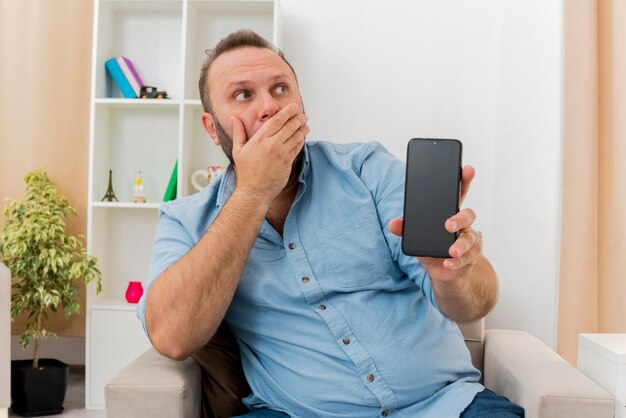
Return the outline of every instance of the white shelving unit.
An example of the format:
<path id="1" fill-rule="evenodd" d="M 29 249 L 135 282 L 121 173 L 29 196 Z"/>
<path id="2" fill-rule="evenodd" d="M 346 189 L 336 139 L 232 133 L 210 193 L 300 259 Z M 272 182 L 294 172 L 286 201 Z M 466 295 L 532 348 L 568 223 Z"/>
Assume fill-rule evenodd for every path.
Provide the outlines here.
<path id="1" fill-rule="evenodd" d="M 252 29 L 281 47 L 278 0 L 158 0 L 95 0 L 92 72 L 87 244 L 90 254 L 97 256 L 103 279 L 103 292 L 97 296 L 93 286 L 89 287 L 87 296 L 86 369 L 86 407 L 90 409 L 104 408 L 104 385 L 119 370 L 150 346 L 136 317 L 136 305 L 125 302 L 125 293 L 129 280 L 146 282 L 153 235 L 158 222 L 158 212 L 174 166 L 178 160 L 178 197 L 195 193 L 189 178 L 194 171 L 213 165 L 226 165 L 228 161 L 219 148 L 215 147 L 201 125 L 202 108 L 197 85 L 206 50 L 210 49 L 226 34 L 242 28 Z M 106 72 L 104 64 L 110 57 L 124 56 L 132 61 L 144 83 L 166 90 L 170 99 L 125 99 Z M 136 169 L 141 169 L 147 200 L 144 204 L 130 203 Z M 107 190 L 109 170 L 113 171 L 113 189 L 120 202 L 101 202 Z"/>

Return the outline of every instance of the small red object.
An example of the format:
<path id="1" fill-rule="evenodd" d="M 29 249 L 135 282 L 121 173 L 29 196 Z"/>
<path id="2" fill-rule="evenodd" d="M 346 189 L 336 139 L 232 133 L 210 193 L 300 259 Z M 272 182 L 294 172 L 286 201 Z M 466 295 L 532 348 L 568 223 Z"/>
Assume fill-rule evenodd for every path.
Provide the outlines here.
<path id="1" fill-rule="evenodd" d="M 141 281 L 129 281 L 128 287 L 125 294 L 126 300 L 130 303 L 137 303 L 140 299 L 143 294 L 143 289 Z"/>

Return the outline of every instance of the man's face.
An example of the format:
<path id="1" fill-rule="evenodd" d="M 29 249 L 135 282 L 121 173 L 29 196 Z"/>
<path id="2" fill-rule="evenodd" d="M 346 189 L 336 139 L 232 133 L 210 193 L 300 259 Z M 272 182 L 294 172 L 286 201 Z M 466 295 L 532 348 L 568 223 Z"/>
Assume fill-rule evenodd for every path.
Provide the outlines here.
<path id="1" fill-rule="evenodd" d="M 245 129 L 247 139 L 251 138 L 273 115 L 290 103 L 296 103 L 302 108 L 303 104 L 294 74 L 286 63 L 274 52 L 264 48 L 245 47 L 226 52 L 218 57 L 210 67 L 207 80 L 213 114 L 204 113 L 202 118 L 204 126 L 216 145 L 220 145 L 231 162 L 234 162 L 232 156 L 232 136 L 233 128 L 230 119 L 233 115 L 241 121 Z"/>

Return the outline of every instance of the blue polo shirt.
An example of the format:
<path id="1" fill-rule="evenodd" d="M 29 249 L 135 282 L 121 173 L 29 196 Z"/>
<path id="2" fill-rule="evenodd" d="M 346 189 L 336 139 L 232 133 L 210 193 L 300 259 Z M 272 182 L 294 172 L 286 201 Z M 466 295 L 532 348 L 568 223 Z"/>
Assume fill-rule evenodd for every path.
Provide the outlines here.
<path id="1" fill-rule="evenodd" d="M 373 417 L 382 415 L 396 417 L 457 417 L 483 388 L 478 382 L 481 374 L 473 367 L 459 327 L 442 314 L 436 304 L 430 279 L 417 259 L 402 254 L 400 238 L 387 230 L 388 221 L 402 216 L 405 166 L 378 143 L 336 144 L 325 142 L 307 142 L 296 198 L 285 222 L 282 237 L 265 219 L 246 263 L 234 297 L 225 317 L 239 343 L 244 371 L 253 393 L 243 401 L 252 408 L 270 407 L 296 417 Z M 138 315 L 145 327 L 145 298 L 153 281 L 168 267 L 190 250 L 212 224 L 235 187 L 235 171 L 230 169 L 200 193 L 162 205 L 160 211 L 160 222 L 155 236 L 147 290 L 138 307 Z"/>

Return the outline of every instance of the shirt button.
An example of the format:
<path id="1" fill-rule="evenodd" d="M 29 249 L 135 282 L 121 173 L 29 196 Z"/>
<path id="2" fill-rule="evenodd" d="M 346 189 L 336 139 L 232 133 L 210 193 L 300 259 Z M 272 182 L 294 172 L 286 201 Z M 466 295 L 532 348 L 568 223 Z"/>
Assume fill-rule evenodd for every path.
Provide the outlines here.
<path id="1" fill-rule="evenodd" d="M 385 410 L 383 412 L 382 410 L 381 416 L 386 417 L 389 415 L 389 411 Z"/>
<path id="2" fill-rule="evenodd" d="M 319 306 L 319 309 L 323 311 L 324 310 L 326 310 L 326 306 L 322 304 L 322 305 Z"/>
<path id="3" fill-rule="evenodd" d="M 345 345 L 351 344 L 350 343 L 350 339 L 348 337 L 344 337 L 342 341 Z"/>
<path id="4" fill-rule="evenodd" d="M 309 277 L 303 277 L 302 280 L 303 283 L 309 283 L 310 281 Z"/>
<path id="5" fill-rule="evenodd" d="M 294 250 L 296 248 L 296 244 L 295 243 L 291 243 L 288 245 L 289 249 Z"/>
<path id="6" fill-rule="evenodd" d="M 374 375 L 373 374 L 369 374 L 367 375 L 367 379 L 369 382 L 373 382 L 375 379 Z"/>

